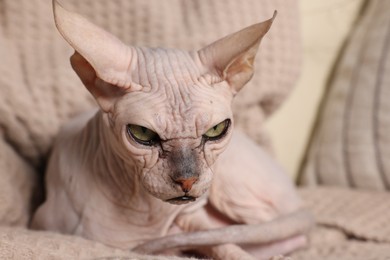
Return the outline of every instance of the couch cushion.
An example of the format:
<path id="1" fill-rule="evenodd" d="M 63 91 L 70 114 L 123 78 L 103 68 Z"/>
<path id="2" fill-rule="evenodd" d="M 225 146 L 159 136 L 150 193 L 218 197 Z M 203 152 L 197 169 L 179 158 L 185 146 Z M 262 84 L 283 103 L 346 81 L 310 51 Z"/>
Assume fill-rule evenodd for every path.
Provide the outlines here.
<path id="1" fill-rule="evenodd" d="M 330 81 L 328 92 L 325 96 L 316 127 L 308 152 L 300 182 L 309 185 L 322 184 L 381 190 L 390 189 L 390 127 L 390 21 L 390 1 L 368 1 L 367 5 L 347 43 Z"/>
<path id="2" fill-rule="evenodd" d="M 332 260 L 335 259 L 352 260 L 359 259 L 363 260 L 385 259 L 389 259 L 390 253 L 390 227 L 388 224 L 390 212 L 390 193 L 386 191 L 360 191 L 336 187 L 318 187 L 316 188 L 304 188 L 300 190 L 300 194 L 304 200 L 307 206 L 313 213 L 317 221 L 317 225 L 310 234 L 309 247 L 298 252 L 292 254 L 292 258 L 301 260 L 310 259 Z"/>

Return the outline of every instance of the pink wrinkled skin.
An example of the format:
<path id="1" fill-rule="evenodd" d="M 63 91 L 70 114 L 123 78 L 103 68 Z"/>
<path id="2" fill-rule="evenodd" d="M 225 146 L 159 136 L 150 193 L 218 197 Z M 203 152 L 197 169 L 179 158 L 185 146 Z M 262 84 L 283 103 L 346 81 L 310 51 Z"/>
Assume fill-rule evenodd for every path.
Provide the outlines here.
<path id="1" fill-rule="evenodd" d="M 198 51 L 190 52 L 171 49 L 155 49 L 126 46 L 115 37 L 76 14 L 67 11 L 53 1 L 56 25 L 62 35 L 76 51 L 71 58 L 72 66 L 101 108 L 82 115 L 67 124 L 62 130 L 53 149 L 46 176 L 47 199 L 33 217 L 32 227 L 77 235 L 123 249 L 134 249 L 139 252 L 154 253 L 171 247 L 157 241 L 156 249 L 143 243 L 169 235 L 204 230 L 200 235 L 205 241 L 212 237 L 211 229 L 241 224 L 235 232 L 231 232 L 231 242 L 205 242 L 207 246 L 199 247 L 200 252 L 217 259 L 265 259 L 275 255 L 287 253 L 306 245 L 305 233 L 312 222 L 306 217 L 290 217 L 289 221 L 295 221 L 297 228 L 278 230 L 278 225 L 265 233 L 259 228 L 259 236 L 251 241 L 237 240 L 266 222 L 303 210 L 291 180 L 270 156 L 242 134 L 234 132 L 231 105 L 233 97 L 253 76 L 253 62 L 262 38 L 271 26 L 273 19 L 249 27 L 213 43 Z M 161 142 L 151 146 L 141 144 L 128 134 L 127 124 L 143 126 L 157 133 Z M 208 130 L 226 119 L 230 119 L 231 123 L 225 135 L 217 140 L 205 140 L 204 135 Z M 183 196 L 196 200 L 171 200 Z M 230 239 L 228 234 L 219 237 Z"/>

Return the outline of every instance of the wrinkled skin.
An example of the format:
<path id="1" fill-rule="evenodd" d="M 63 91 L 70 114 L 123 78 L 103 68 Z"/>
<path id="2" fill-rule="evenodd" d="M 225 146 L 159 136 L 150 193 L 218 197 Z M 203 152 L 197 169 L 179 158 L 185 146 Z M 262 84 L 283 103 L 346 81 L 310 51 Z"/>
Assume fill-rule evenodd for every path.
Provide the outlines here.
<path id="1" fill-rule="evenodd" d="M 212 174 L 211 167 L 230 139 L 232 131 L 228 131 L 227 135 L 222 140 L 211 142 L 204 142 L 202 135 L 210 128 L 227 119 L 232 117 L 229 107 L 233 95 L 224 82 L 217 78 L 213 82 L 207 73 L 202 75 L 202 68 L 196 64 L 198 61 L 188 53 L 175 50 L 154 49 L 156 50 L 133 48 L 137 51 L 138 69 L 133 72 L 139 84 L 143 86 L 142 90 L 125 94 L 115 105 L 112 112 L 107 115 L 107 120 L 113 124 L 110 128 L 117 142 L 115 150 L 124 159 L 134 166 L 134 173 L 140 176 L 144 187 L 151 194 L 163 201 L 184 195 L 181 186 L 176 183 L 172 179 L 186 171 L 189 177 L 199 178 L 186 195 L 198 197 L 205 193 L 211 184 Z M 128 123 L 143 126 L 156 132 L 162 140 L 160 144 L 150 147 L 135 142 L 126 132 L 126 127 Z"/>
<path id="2" fill-rule="evenodd" d="M 32 228 L 51 230 L 69 234 L 75 234 L 119 248 L 134 248 L 139 251 L 150 253 L 155 251 L 141 246 L 144 242 L 171 234 L 225 227 L 234 224 L 259 224 L 299 210 L 301 203 L 291 182 L 282 169 L 258 146 L 241 134 L 233 132 L 233 123 L 231 104 L 234 96 L 253 75 L 253 61 L 262 38 L 271 26 L 273 19 L 250 27 L 220 40 L 196 52 L 189 52 L 177 50 L 140 48 L 123 45 L 119 40 L 76 14 L 70 13 L 54 2 L 54 12 L 58 29 L 76 51 L 71 60 L 72 66 L 86 87 L 96 99 L 100 109 L 82 115 L 70 122 L 63 128 L 53 149 L 46 176 L 47 199 L 37 211 L 32 222 Z M 270 256 L 289 252 L 306 244 L 304 233 L 310 225 L 310 221 L 290 234 L 282 230 L 275 231 L 275 237 L 266 244 L 255 244 L 268 240 L 263 237 L 241 246 L 227 243 L 209 243 L 209 247 L 196 247 L 203 253 L 218 259 L 236 259 L 251 258 L 251 254 L 264 259 Z M 140 143 L 128 130 L 128 124 L 142 126 L 156 133 L 159 139 L 152 144 Z M 216 139 L 205 138 L 205 132 L 227 119 L 226 131 Z M 255 226 L 244 226 L 238 228 L 237 238 Z M 309 218 L 293 219 L 301 224 Z M 210 237 L 210 233 L 201 234 Z"/>

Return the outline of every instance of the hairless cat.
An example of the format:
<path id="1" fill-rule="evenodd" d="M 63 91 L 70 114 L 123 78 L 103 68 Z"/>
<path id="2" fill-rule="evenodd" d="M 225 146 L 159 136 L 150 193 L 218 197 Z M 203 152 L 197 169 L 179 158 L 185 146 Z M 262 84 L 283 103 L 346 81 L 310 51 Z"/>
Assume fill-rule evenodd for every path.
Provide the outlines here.
<path id="1" fill-rule="evenodd" d="M 285 254 L 307 245 L 306 233 L 313 224 L 312 216 L 304 209 L 291 181 L 273 159 L 260 147 L 240 133 L 233 130 L 231 103 L 235 95 L 252 77 L 255 56 L 262 38 L 268 31 L 275 17 L 227 36 L 197 51 L 127 46 L 115 37 L 77 14 L 68 11 L 53 0 L 56 26 L 64 38 L 76 50 L 71 59 L 71 65 L 85 86 L 95 98 L 100 108 L 77 117 L 63 127 L 54 146 L 46 174 L 47 198 L 34 215 L 32 223 L 33 228 L 78 235 L 116 247 L 146 253 L 176 252 L 182 249 L 192 249 L 217 259 L 265 259 L 274 255 Z"/>

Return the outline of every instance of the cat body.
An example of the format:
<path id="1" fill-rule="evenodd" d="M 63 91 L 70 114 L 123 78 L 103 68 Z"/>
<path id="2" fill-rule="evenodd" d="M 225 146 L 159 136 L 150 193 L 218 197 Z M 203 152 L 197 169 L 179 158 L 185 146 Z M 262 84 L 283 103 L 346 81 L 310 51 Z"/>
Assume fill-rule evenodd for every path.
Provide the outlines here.
<path id="1" fill-rule="evenodd" d="M 47 200 L 37 213 L 36 228 L 51 230 L 67 234 L 74 234 L 102 242 L 109 245 L 125 249 L 133 247 L 150 239 L 168 234 L 172 228 L 173 222 L 179 213 L 187 209 L 205 205 L 205 198 L 201 198 L 194 204 L 176 205 L 162 202 L 153 196 L 141 185 L 139 180 L 140 176 L 135 175 L 132 165 L 127 163 L 113 152 L 109 138 L 103 137 L 107 132 L 102 126 L 103 114 L 99 111 L 91 111 L 76 118 L 63 128 L 55 145 L 58 149 L 53 151 L 47 171 L 46 182 L 51 184 L 47 188 Z M 46 214 L 48 210 L 52 214 Z"/>
<path id="2" fill-rule="evenodd" d="M 43 229 L 78 235 L 116 247 L 150 253 L 171 248 L 163 241 L 157 242 L 151 247 L 150 241 L 173 234 L 201 231 L 198 235 L 206 240 L 212 236 L 213 229 L 228 227 L 237 224 L 235 234 L 221 246 L 217 239 L 198 247 L 203 253 L 218 259 L 236 259 L 253 254 L 258 258 L 266 258 L 278 254 L 289 252 L 306 244 L 305 233 L 312 223 L 306 215 L 293 218 L 299 225 L 289 233 L 284 230 L 279 230 L 267 240 L 267 234 L 261 232 L 247 245 L 242 245 L 247 251 L 238 246 L 238 238 L 255 227 L 260 231 L 263 224 L 300 210 L 302 206 L 291 181 L 273 159 L 244 135 L 233 131 L 234 125 L 231 108 L 231 104 L 235 95 L 253 75 L 253 61 L 262 38 L 271 26 L 273 19 L 247 28 L 239 32 L 228 36 L 198 51 L 191 52 L 159 48 L 155 49 L 126 46 L 113 36 L 76 14 L 67 11 L 53 1 L 56 24 L 60 32 L 76 51 L 71 58 L 72 66 L 86 87 L 96 99 L 100 109 L 82 115 L 68 123 L 60 133 L 53 149 L 46 176 L 47 199 L 37 211 L 31 224 L 34 228 Z M 189 237 L 188 244 L 195 239 Z M 229 237 L 221 234 L 219 238 Z M 173 242 L 171 247 L 178 247 Z"/>

